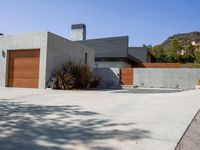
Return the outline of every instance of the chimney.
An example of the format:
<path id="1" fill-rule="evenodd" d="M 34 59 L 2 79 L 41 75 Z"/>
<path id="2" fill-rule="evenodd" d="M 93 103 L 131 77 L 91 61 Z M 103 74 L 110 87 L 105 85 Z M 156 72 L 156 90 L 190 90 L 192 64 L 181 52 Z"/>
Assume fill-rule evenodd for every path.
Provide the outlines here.
<path id="1" fill-rule="evenodd" d="M 84 24 L 73 24 L 71 27 L 71 40 L 74 41 L 79 41 L 86 40 L 86 25 Z"/>

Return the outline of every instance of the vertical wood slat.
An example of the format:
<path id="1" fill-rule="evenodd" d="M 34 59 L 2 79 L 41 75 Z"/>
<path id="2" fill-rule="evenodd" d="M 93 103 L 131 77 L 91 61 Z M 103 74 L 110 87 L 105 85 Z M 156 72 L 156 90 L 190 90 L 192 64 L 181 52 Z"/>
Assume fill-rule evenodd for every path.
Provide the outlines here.
<path id="1" fill-rule="evenodd" d="M 123 85 L 133 85 L 133 68 L 120 68 L 120 83 Z"/>

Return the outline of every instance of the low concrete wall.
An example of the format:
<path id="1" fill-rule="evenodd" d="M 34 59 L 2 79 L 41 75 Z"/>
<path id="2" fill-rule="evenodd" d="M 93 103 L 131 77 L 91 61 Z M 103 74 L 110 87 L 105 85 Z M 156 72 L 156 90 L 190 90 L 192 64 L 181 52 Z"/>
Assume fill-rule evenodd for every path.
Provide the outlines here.
<path id="1" fill-rule="evenodd" d="M 120 87 L 119 74 L 120 72 L 119 68 L 95 68 L 94 71 L 97 76 L 101 78 L 101 84 L 100 82 L 101 86 L 99 87 L 106 88 L 113 88 Z"/>
<path id="2" fill-rule="evenodd" d="M 134 81 L 133 81 L 135 86 L 145 87 L 162 88 L 175 88 L 179 89 L 188 90 L 195 89 L 195 87 L 197 84 L 198 79 L 200 79 L 200 69 L 191 69 L 181 68 L 173 69 L 155 68 L 134 68 Z"/>

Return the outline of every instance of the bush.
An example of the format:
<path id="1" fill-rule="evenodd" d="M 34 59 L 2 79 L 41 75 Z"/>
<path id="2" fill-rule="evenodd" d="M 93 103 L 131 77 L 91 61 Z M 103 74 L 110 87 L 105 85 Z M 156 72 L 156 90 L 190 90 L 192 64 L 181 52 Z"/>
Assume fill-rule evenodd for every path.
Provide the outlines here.
<path id="1" fill-rule="evenodd" d="M 200 85 L 200 78 L 198 81 L 198 85 Z"/>
<path id="2" fill-rule="evenodd" d="M 88 66 L 79 63 L 75 63 L 69 62 L 70 63 L 66 63 L 58 72 L 57 70 L 56 74 L 51 78 L 55 80 L 51 82 L 50 81 L 51 88 L 56 89 L 60 89 L 64 90 L 71 89 L 80 89 L 95 88 L 99 86 L 100 80 L 97 76 L 94 75 L 94 74 Z M 53 82 L 53 86 L 52 84 Z"/>
<path id="3" fill-rule="evenodd" d="M 196 64 L 200 64 L 200 48 L 199 50 L 195 52 L 195 62 Z"/>
<path id="4" fill-rule="evenodd" d="M 193 66 L 193 68 L 200 68 L 200 64 L 194 63 Z"/>

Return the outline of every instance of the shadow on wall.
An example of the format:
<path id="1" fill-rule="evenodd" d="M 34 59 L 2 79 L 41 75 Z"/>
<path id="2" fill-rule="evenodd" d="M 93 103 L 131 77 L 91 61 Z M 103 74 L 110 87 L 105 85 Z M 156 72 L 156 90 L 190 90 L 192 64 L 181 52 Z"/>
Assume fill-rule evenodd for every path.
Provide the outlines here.
<path id="1" fill-rule="evenodd" d="M 120 84 L 120 78 L 119 80 L 120 73 L 119 68 L 95 68 L 94 71 L 96 75 L 97 76 L 101 78 L 100 87 L 101 88 L 115 88 L 122 89 L 121 85 Z"/>
<path id="2" fill-rule="evenodd" d="M 134 128 L 128 131 L 122 130 L 116 127 L 123 126 L 127 127 L 135 124 L 133 123 L 116 123 L 109 119 L 103 119 L 99 113 L 85 110 L 79 106 L 75 105 L 59 106 L 41 106 L 29 104 L 16 103 L 11 101 L 0 100 L 0 149 L 3 150 L 33 149 L 46 150 L 61 150 L 68 149 L 75 150 L 78 144 L 83 144 L 89 147 L 87 148 L 89 149 L 110 150 L 114 149 L 108 145 L 104 144 L 99 145 L 95 142 L 98 140 L 109 140 L 113 139 L 121 141 L 126 140 L 138 140 L 144 138 L 150 138 L 149 131 Z"/>

